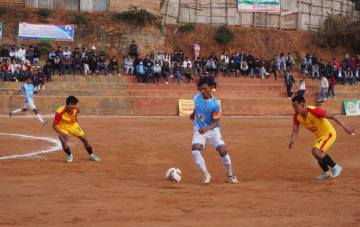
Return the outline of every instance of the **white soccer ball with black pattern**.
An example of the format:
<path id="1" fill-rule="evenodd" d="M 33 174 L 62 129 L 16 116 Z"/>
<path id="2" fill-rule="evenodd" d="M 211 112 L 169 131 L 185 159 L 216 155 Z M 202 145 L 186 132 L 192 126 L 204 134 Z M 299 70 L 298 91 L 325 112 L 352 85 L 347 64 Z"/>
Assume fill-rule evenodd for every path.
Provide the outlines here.
<path id="1" fill-rule="evenodd" d="M 179 183 L 180 182 L 182 177 L 182 173 L 180 169 L 176 168 L 170 168 L 166 173 L 166 179 L 171 182 L 175 183 Z"/>

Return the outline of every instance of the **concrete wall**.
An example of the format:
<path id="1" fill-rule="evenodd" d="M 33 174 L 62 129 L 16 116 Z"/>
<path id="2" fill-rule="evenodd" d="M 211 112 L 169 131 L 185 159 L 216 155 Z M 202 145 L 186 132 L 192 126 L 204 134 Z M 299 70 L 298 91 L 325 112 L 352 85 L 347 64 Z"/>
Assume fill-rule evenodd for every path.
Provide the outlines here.
<path id="1" fill-rule="evenodd" d="M 30 8 L 43 8 L 74 11 L 99 12 L 107 12 L 105 11 L 122 12 L 128 10 L 132 5 L 141 8 L 145 8 L 149 11 L 158 16 L 160 12 L 160 0 L 154 0 L 150 1 L 146 0 L 89 0 L 21 0 L 25 2 L 25 7 Z M 20 1 L 16 0 L 14 1 Z"/>
<path id="2" fill-rule="evenodd" d="M 80 11 L 93 12 L 102 12 L 109 11 L 110 7 L 110 1 L 112 0 L 24 0 L 26 9 L 27 8 L 46 8 L 56 10 Z"/>
<path id="3" fill-rule="evenodd" d="M 353 11 L 354 5 L 351 1 L 345 0 L 301 0 L 299 5 L 299 0 L 281 0 L 281 13 L 258 13 L 238 12 L 237 7 L 237 0 L 185 0 L 166 0 L 161 9 L 160 14 L 163 18 L 164 24 L 188 23 L 203 24 L 226 25 L 231 25 L 247 27 L 261 27 L 294 30 L 317 30 L 319 26 L 325 19 L 328 15 L 341 15 L 348 16 L 356 20 L 360 19 L 359 13 Z M 178 6 L 181 1 L 181 8 Z"/>

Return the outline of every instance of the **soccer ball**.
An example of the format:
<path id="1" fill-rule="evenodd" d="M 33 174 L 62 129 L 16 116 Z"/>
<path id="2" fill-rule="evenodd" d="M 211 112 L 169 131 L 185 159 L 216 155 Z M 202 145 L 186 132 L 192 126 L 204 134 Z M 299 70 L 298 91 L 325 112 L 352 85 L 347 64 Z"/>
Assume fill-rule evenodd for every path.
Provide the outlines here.
<path id="1" fill-rule="evenodd" d="M 179 183 L 181 181 L 182 175 L 181 170 L 180 170 L 177 168 L 170 168 L 166 173 L 166 179 L 171 182 L 175 183 Z"/>

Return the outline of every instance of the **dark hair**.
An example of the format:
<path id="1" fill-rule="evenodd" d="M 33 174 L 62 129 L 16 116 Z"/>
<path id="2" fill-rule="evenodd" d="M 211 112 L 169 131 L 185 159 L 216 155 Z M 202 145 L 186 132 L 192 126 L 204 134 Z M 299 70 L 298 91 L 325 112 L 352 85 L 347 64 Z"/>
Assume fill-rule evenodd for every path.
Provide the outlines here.
<path id="1" fill-rule="evenodd" d="M 32 76 L 27 76 L 25 80 L 25 81 L 32 78 L 30 77 Z"/>
<path id="2" fill-rule="evenodd" d="M 297 101 L 300 105 L 300 103 L 305 103 L 305 98 L 303 96 L 299 95 L 295 96 L 293 99 L 292 97 L 292 102 L 293 102 Z"/>
<path id="3" fill-rule="evenodd" d="M 203 84 L 207 84 L 209 86 L 213 86 L 213 81 L 208 77 L 204 77 L 201 79 L 200 80 L 197 85 L 199 87 L 203 85 Z"/>
<path id="4" fill-rule="evenodd" d="M 77 104 L 79 101 L 75 96 L 69 96 L 66 100 L 66 105 L 70 104 L 71 103 Z"/>

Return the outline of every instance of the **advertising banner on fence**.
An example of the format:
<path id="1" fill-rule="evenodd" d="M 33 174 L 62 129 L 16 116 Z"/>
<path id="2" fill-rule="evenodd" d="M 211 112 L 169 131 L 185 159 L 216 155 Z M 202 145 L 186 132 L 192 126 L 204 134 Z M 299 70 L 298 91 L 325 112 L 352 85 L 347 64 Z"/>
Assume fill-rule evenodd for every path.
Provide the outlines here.
<path id="1" fill-rule="evenodd" d="M 73 42 L 74 40 L 74 26 L 72 25 L 64 25 L 42 24 L 37 24 L 33 23 L 19 22 L 19 38 L 22 39 L 46 40 L 53 41 L 66 41 Z"/>
<path id="2" fill-rule="evenodd" d="M 280 12 L 280 0 L 238 0 L 238 11 L 249 12 Z"/>
<path id="3" fill-rule="evenodd" d="M 347 115 L 360 115 L 360 101 L 344 101 L 344 106 L 346 114 Z"/>
<path id="4" fill-rule="evenodd" d="M 194 103 L 192 99 L 180 99 L 178 100 L 179 106 L 179 116 L 190 116 L 191 112 L 192 114 L 194 110 Z M 220 105 L 221 107 L 221 102 L 222 101 L 218 100 Z"/>

